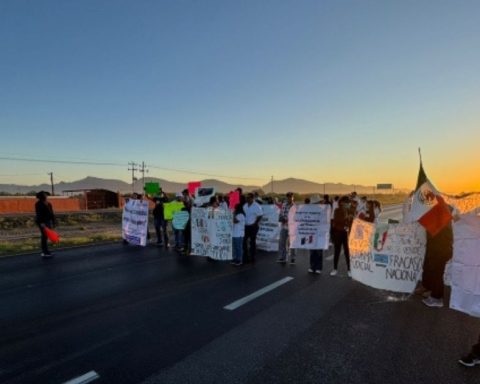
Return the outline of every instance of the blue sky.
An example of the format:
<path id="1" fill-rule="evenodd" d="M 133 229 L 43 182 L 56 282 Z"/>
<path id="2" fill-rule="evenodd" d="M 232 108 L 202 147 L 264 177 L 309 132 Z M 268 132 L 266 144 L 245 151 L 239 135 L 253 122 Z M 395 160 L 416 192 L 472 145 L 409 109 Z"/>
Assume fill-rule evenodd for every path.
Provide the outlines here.
<path id="1" fill-rule="evenodd" d="M 88 175 L 129 180 L 128 161 L 135 161 L 169 169 L 191 170 L 199 175 L 150 168 L 150 175 L 180 181 L 206 178 L 202 173 L 221 175 L 227 182 L 265 184 L 273 174 L 276 180 L 291 177 L 366 185 L 387 182 L 406 188 L 414 187 L 418 168 L 417 147 L 422 147 L 425 170 L 439 188 L 449 192 L 480 189 L 480 152 L 478 148 L 480 113 L 480 2 L 476 1 L 178 1 L 38 1 L 4 0 L 0 2 L 0 158 L 28 158 L 119 163 L 115 166 L 40 163 L 0 159 L 0 183 L 33 184 L 48 180 L 47 172 L 53 171 L 58 180 L 71 181 Z"/>

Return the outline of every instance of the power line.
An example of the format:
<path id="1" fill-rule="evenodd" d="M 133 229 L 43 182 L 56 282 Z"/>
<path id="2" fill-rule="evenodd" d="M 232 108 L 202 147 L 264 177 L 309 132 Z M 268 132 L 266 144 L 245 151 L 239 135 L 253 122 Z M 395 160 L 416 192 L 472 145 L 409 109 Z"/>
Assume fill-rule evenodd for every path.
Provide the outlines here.
<path id="1" fill-rule="evenodd" d="M 37 158 L 12 157 L 8 156 L 0 156 L 0 160 L 31 162 L 53 163 L 58 164 L 88 165 L 101 166 L 115 166 L 124 167 L 125 163 L 90 161 L 59 160 L 53 160 Z M 224 178 L 246 180 L 265 180 L 264 178 L 240 176 L 222 175 L 199 171 L 182 169 L 175 168 L 163 167 L 155 165 L 148 165 L 152 169 L 156 169 L 161 170 L 195 175 L 199 176 L 203 176 Z"/>

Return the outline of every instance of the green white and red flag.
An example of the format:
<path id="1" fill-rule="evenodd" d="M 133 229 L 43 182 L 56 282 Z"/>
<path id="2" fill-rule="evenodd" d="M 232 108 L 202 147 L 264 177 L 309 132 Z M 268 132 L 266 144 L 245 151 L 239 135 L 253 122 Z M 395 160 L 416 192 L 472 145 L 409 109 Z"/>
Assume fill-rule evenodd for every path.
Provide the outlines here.
<path id="1" fill-rule="evenodd" d="M 428 178 L 423 168 L 422 162 L 420 162 L 420 166 L 416 188 L 413 198 L 412 206 L 410 214 L 411 219 L 419 222 L 427 231 L 432 236 L 437 235 L 452 219 L 452 215 L 449 207 L 442 196 L 442 195 L 434 186 Z"/>

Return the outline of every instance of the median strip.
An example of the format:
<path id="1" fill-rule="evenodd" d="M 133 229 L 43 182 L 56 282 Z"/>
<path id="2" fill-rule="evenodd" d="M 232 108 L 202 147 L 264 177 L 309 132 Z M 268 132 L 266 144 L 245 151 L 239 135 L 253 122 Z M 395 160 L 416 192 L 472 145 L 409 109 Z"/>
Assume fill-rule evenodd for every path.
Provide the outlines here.
<path id="1" fill-rule="evenodd" d="M 263 295 L 284 284 L 294 279 L 291 277 L 286 277 L 282 279 L 263 288 L 251 294 L 233 302 L 225 306 L 224 309 L 232 311 L 249 302 L 257 298 L 262 295 Z"/>

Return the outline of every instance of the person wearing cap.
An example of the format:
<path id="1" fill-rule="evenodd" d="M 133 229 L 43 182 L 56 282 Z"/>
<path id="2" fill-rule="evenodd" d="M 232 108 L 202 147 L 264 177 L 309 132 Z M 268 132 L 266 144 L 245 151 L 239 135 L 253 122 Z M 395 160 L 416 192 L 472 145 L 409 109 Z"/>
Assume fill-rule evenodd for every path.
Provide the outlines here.
<path id="1" fill-rule="evenodd" d="M 279 247 L 280 256 L 277 260 L 278 263 L 285 264 L 287 261 L 288 255 L 290 252 L 290 264 L 295 264 L 295 249 L 289 249 L 289 238 L 288 219 L 288 215 L 291 208 L 295 205 L 294 200 L 294 195 L 291 191 L 286 194 L 286 201 L 282 205 L 280 210 L 279 221 L 281 224 L 280 236 Z"/>
<path id="2" fill-rule="evenodd" d="M 254 193 L 248 193 L 247 197 L 247 201 L 244 205 L 243 208 L 245 216 L 245 233 L 243 245 L 244 251 L 244 262 L 250 262 L 254 263 L 256 254 L 256 239 L 259 227 L 259 223 L 263 215 L 263 211 L 261 207 L 258 203 L 254 201 Z"/>
<path id="3" fill-rule="evenodd" d="M 44 228 L 52 229 L 55 225 L 56 221 L 53 209 L 51 203 L 47 201 L 47 192 L 41 191 L 36 194 L 37 201 L 35 204 L 35 211 L 36 215 L 35 220 L 36 223 L 39 228 L 41 235 L 41 247 L 42 251 L 41 256 L 43 258 L 50 258 L 54 255 L 49 251 L 48 244 L 48 240 L 44 230 Z"/>

